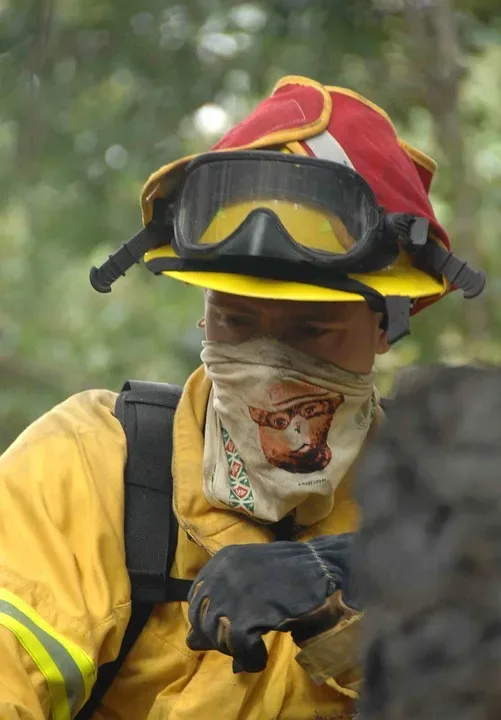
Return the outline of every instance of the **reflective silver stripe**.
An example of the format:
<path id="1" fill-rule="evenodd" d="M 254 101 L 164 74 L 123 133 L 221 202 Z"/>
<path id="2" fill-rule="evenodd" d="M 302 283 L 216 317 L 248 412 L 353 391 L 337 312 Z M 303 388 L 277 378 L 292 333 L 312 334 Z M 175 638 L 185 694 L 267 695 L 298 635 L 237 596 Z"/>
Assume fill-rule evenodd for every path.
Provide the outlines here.
<path id="1" fill-rule="evenodd" d="M 303 140 L 317 158 L 328 160 L 342 164 L 351 168 L 355 169 L 349 157 L 340 144 L 329 131 L 326 130 L 321 133 L 313 137 Z"/>
<path id="2" fill-rule="evenodd" d="M 11 617 L 19 622 L 29 630 L 42 644 L 58 669 L 64 679 L 66 696 L 73 716 L 84 701 L 85 695 L 85 685 L 83 676 L 76 662 L 66 648 L 55 638 L 41 628 L 30 618 L 12 603 L 0 598 L 0 612 Z"/>

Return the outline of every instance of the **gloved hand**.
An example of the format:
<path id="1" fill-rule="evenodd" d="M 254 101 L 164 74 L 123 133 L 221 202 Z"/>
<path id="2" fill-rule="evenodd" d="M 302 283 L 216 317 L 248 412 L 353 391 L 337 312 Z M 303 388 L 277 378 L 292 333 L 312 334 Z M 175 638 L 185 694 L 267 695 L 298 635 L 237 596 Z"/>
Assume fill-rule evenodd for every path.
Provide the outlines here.
<path id="1" fill-rule="evenodd" d="M 218 552 L 199 573 L 192 586 L 189 596 L 189 620 L 192 627 L 187 638 L 187 645 L 194 650 L 217 650 L 234 658 L 233 671 L 259 672 L 266 667 L 267 651 L 261 636 L 272 630 L 298 632 L 298 641 L 303 642 L 314 634 L 334 625 L 338 621 L 332 605 L 325 601 L 337 591 L 341 591 L 346 603 L 350 605 L 348 582 L 348 566 L 352 533 L 335 536 L 320 536 L 307 543 L 287 541 L 229 546 Z"/>

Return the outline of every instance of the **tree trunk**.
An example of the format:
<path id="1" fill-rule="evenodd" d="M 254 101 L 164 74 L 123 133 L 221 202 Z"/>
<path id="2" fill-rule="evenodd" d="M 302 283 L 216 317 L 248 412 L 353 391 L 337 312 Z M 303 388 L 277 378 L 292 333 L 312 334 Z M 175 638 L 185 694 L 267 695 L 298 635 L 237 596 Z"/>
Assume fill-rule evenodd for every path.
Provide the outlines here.
<path id="1" fill-rule="evenodd" d="M 358 495 L 362 510 L 362 524 L 355 552 L 355 580 L 362 606 L 366 608 L 362 657 L 366 682 L 361 709 L 361 720 L 495 720 L 501 716 L 501 495 L 499 491 L 501 391 L 501 370 L 466 367 L 451 368 L 433 367 L 409 372 L 388 412 L 387 421 L 378 439 L 368 449 L 359 466 Z"/>
<path id="2" fill-rule="evenodd" d="M 55 0 L 38 0 L 32 6 L 32 21 L 33 25 L 31 41 L 31 48 L 26 59 L 24 79 L 24 91 L 19 109 L 17 155 L 17 166 L 21 180 L 25 182 L 35 180 L 39 170 L 39 158 L 44 138 L 44 129 L 41 109 L 42 75 L 47 61 L 54 19 L 55 5 Z"/>

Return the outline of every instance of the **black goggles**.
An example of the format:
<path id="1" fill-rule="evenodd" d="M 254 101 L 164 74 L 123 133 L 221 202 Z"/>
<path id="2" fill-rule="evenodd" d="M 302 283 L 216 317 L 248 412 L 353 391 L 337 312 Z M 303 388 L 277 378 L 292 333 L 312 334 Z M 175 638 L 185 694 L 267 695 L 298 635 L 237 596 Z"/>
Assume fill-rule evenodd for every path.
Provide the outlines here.
<path id="1" fill-rule="evenodd" d="M 476 272 L 429 236 L 429 219 L 402 213 L 388 213 L 379 205 L 369 184 L 352 168 L 326 160 L 277 152 L 256 150 L 203 154 L 187 165 L 184 176 L 174 197 L 156 201 L 153 223 L 160 245 L 171 245 L 179 258 L 211 264 L 214 269 L 227 269 L 229 264 L 262 261 L 287 263 L 289 273 L 299 266 L 301 275 L 306 266 L 335 273 L 338 277 L 379 271 L 392 265 L 402 250 L 410 256 L 413 265 L 434 277 L 444 276 L 449 282 L 463 289 L 466 297 L 474 297 L 484 288 L 485 274 Z"/>
<path id="2" fill-rule="evenodd" d="M 392 265 L 402 250 L 408 254 L 414 266 L 436 278 L 445 277 L 450 284 L 461 288 L 468 299 L 479 295 L 485 284 L 485 273 L 475 271 L 429 236 L 429 219 L 403 213 L 389 214 L 379 205 L 369 184 L 352 168 L 330 161 L 273 151 L 254 150 L 203 154 L 187 165 L 174 193 L 167 197 L 154 200 L 152 222 L 113 254 L 101 267 L 91 269 L 91 284 L 99 292 L 109 292 L 112 283 L 151 249 L 171 245 L 178 258 L 161 258 L 148 264 L 153 273 L 179 269 L 242 273 L 334 287 L 361 294 L 374 309 L 387 312 L 389 300 L 347 275 L 376 272 Z M 395 298 L 400 314 L 408 316 L 409 298 Z"/>
<path id="3" fill-rule="evenodd" d="M 351 273 L 382 269 L 394 261 L 400 251 L 396 243 L 382 243 L 379 232 L 384 215 L 370 186 L 352 168 L 322 160 L 267 151 L 210 153 L 195 160 L 186 168 L 186 176 L 173 207 L 173 248 L 180 257 L 205 259 L 227 257 L 247 257 L 276 258 L 293 263 L 307 263 Z"/>

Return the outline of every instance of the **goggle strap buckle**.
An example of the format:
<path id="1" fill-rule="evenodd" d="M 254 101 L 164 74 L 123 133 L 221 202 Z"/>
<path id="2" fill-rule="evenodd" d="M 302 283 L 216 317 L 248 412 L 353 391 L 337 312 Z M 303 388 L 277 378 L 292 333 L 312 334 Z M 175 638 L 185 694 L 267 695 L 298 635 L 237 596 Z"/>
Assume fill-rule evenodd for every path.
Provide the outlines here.
<path id="1" fill-rule="evenodd" d="M 429 227 L 429 221 L 427 218 L 410 215 L 406 213 L 393 213 L 385 214 L 383 209 L 383 232 L 389 233 L 390 237 L 395 238 L 401 247 L 408 253 L 415 253 L 421 250 L 425 246 L 428 239 Z"/>
<path id="2" fill-rule="evenodd" d="M 450 284 L 460 288 L 466 300 L 477 297 L 484 289 L 486 282 L 486 274 L 482 271 L 477 271 L 470 267 L 467 262 L 460 259 L 452 252 L 448 251 L 445 247 L 429 237 L 429 219 L 422 217 L 416 217 L 399 213 L 386 215 L 387 226 L 395 233 L 402 248 L 415 258 L 416 265 L 435 274 L 444 276 Z"/>
<path id="3" fill-rule="evenodd" d="M 460 259 L 456 255 L 434 241 L 428 241 L 424 248 L 422 248 L 418 254 L 417 259 L 436 274 L 444 276 L 450 284 L 460 288 L 463 292 L 464 299 L 471 299 L 477 297 L 484 289 L 486 282 L 486 275 L 484 271 L 477 271 L 470 267 L 467 262 Z"/>
<path id="4" fill-rule="evenodd" d="M 166 198 L 156 198 L 152 204 L 152 224 L 160 226 L 172 226 L 174 219 L 174 215 L 173 204 L 171 200 Z"/>

